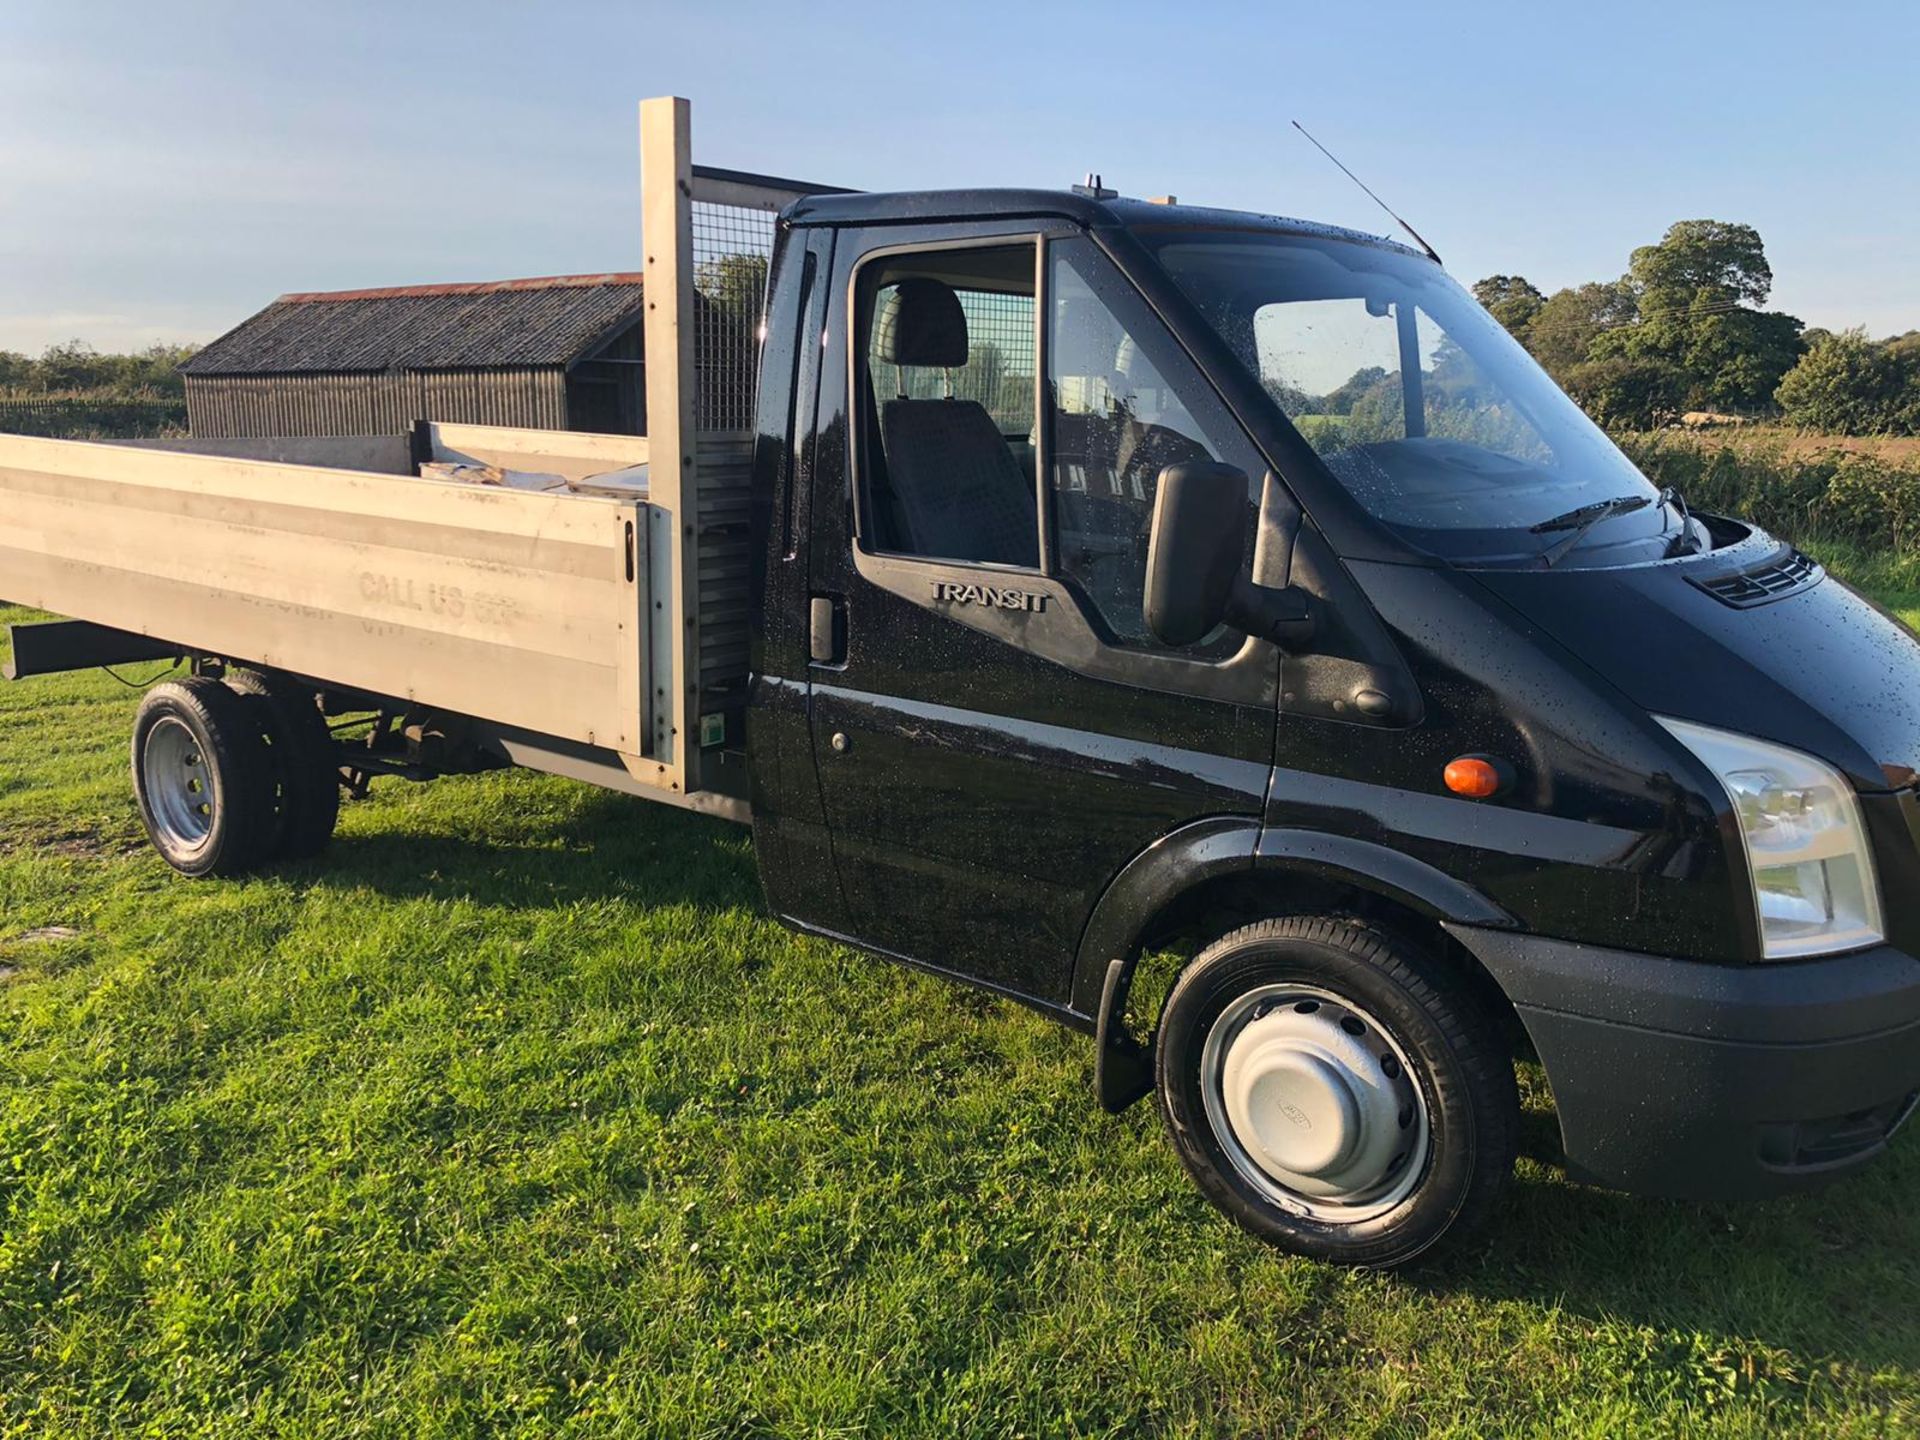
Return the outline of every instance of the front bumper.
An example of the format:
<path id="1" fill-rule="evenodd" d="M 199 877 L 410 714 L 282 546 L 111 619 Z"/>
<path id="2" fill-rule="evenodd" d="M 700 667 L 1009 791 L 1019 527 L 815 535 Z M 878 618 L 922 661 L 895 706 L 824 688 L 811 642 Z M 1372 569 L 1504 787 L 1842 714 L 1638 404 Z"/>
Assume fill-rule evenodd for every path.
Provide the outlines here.
<path id="1" fill-rule="evenodd" d="M 1920 959 L 1888 946 L 1807 962 L 1723 966 L 1611 950 L 1501 931 L 1449 926 L 1505 990 L 1536 1047 L 1553 1091 L 1570 1175 L 1582 1180 L 1641 1193 L 1700 1199 L 1757 1198 L 1809 1187 L 1858 1167 L 1879 1155 L 1920 1098 Z"/>

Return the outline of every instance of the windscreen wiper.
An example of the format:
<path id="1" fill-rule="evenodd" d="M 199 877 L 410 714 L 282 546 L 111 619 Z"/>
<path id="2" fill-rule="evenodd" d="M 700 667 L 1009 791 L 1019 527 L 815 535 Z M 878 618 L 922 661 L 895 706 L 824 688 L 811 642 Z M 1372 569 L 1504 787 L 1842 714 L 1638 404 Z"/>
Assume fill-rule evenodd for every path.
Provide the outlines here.
<path id="1" fill-rule="evenodd" d="M 1678 511 L 1680 518 L 1680 529 L 1667 547 L 1666 559 L 1697 553 L 1698 547 L 1692 534 L 1692 518 L 1690 508 L 1684 498 L 1675 487 L 1667 486 L 1660 491 L 1659 501 L 1663 506 L 1670 505 Z"/>
<path id="2" fill-rule="evenodd" d="M 1571 532 L 1539 553 L 1543 568 L 1549 568 L 1578 544 L 1591 529 L 1602 522 L 1646 507 L 1655 502 L 1643 494 L 1614 497 L 1580 506 L 1531 526 L 1529 532 L 1537 534 L 1565 530 Z"/>

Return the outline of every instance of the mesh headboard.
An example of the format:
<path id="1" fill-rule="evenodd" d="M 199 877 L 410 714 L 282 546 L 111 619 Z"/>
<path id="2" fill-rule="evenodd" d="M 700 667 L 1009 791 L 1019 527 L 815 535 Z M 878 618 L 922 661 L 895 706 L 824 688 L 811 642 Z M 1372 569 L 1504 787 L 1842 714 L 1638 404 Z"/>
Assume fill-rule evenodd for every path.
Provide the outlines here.
<path id="1" fill-rule="evenodd" d="M 786 205 L 808 194 L 845 193 L 841 188 L 694 165 L 690 213 L 692 231 L 697 429 L 704 431 L 746 431 L 756 420 L 758 352 L 777 214 Z"/>

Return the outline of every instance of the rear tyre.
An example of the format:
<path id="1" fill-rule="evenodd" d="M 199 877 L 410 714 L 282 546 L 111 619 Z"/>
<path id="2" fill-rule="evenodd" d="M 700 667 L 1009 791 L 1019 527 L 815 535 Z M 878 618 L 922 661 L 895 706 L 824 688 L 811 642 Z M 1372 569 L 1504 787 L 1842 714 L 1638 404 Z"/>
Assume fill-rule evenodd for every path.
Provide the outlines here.
<path id="1" fill-rule="evenodd" d="M 270 756 L 259 729 L 241 697 L 214 680 L 191 678 L 159 684 L 147 692 L 136 714 L 131 757 L 135 793 L 144 826 L 157 852 L 176 870 L 191 877 L 240 875 L 270 859 L 274 812 L 274 787 Z"/>
<path id="2" fill-rule="evenodd" d="M 317 855 L 328 845 L 336 828 L 340 802 L 340 784 L 332 740 L 313 693 L 278 677 L 249 670 L 233 670 L 226 677 L 226 685 L 243 699 L 268 748 L 274 791 L 270 851 L 276 858 L 303 859 Z"/>
<path id="3" fill-rule="evenodd" d="M 1155 1045 L 1159 1101 L 1172 1144 L 1202 1192 L 1241 1227 L 1289 1252 L 1375 1269 L 1402 1265 L 1470 1232 L 1489 1215 L 1511 1170 L 1517 1143 L 1518 1105 L 1512 1065 L 1494 1027 L 1457 977 L 1418 948 L 1361 922 L 1341 918 L 1289 917 L 1246 926 L 1210 946 L 1181 975 L 1163 1010 Z"/>

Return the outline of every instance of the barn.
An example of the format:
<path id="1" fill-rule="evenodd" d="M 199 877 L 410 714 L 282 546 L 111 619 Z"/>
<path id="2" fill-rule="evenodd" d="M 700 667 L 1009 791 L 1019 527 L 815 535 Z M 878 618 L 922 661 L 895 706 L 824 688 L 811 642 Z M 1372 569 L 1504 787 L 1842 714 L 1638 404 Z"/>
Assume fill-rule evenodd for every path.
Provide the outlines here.
<path id="1" fill-rule="evenodd" d="M 643 310 L 640 274 L 616 273 L 286 295 L 201 350 L 182 366 L 190 430 L 196 438 L 396 434 L 417 419 L 627 434 L 645 433 Z"/>

